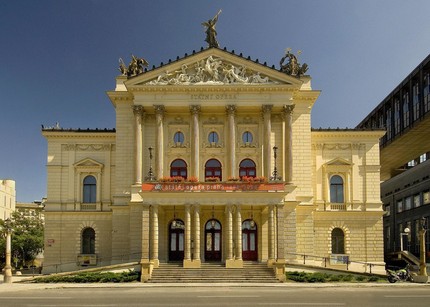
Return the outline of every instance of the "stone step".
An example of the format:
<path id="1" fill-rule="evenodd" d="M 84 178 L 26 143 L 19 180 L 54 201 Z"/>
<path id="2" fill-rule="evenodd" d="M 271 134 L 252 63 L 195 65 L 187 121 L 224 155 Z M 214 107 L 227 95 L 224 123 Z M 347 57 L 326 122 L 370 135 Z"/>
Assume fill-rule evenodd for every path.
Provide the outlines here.
<path id="1" fill-rule="evenodd" d="M 176 283 L 244 283 L 248 282 L 257 283 L 273 283 L 278 282 L 275 277 L 273 269 L 267 267 L 266 263 L 245 262 L 243 268 L 225 268 L 225 265 L 221 263 L 202 263 L 200 268 L 183 268 L 181 263 L 160 263 L 158 268 L 154 269 L 150 283 L 167 283 L 169 282 Z"/>

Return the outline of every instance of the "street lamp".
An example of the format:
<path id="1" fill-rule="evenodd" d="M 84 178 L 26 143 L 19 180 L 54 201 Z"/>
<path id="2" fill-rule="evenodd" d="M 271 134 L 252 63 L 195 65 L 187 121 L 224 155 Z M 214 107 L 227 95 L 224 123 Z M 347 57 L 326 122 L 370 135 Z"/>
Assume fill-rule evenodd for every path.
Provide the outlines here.
<path id="1" fill-rule="evenodd" d="M 425 234 L 427 230 L 428 226 L 427 223 L 427 219 L 424 217 L 422 217 L 421 222 L 421 228 L 419 232 L 420 238 L 420 275 L 423 276 L 427 276 L 426 263 L 426 253 L 425 238 Z"/>
<path id="2" fill-rule="evenodd" d="M 4 268 L 4 277 L 3 282 L 6 283 L 12 283 L 12 277 L 11 256 L 11 235 L 12 229 L 11 225 L 11 221 L 9 218 L 4 221 L 4 227 L 6 231 L 6 264 Z"/>
<path id="3" fill-rule="evenodd" d="M 152 167 L 152 161 L 153 155 L 152 153 L 154 148 L 152 147 L 150 147 L 148 148 L 149 152 L 149 167 L 148 176 L 146 177 L 146 181 L 155 181 L 156 179 L 154 175 L 154 173 Z"/>
<path id="4" fill-rule="evenodd" d="M 408 236 L 410 232 L 410 229 L 409 228 L 405 228 L 404 230 L 405 231 L 401 233 L 400 242 L 401 247 L 401 251 L 405 250 L 403 248 L 403 237 L 404 235 Z"/>
<path id="5" fill-rule="evenodd" d="M 281 180 L 282 178 L 282 177 L 278 175 L 278 172 L 276 163 L 277 157 L 277 153 L 278 147 L 276 145 L 273 147 L 274 157 L 274 169 L 271 176 L 270 180 L 275 181 Z"/>

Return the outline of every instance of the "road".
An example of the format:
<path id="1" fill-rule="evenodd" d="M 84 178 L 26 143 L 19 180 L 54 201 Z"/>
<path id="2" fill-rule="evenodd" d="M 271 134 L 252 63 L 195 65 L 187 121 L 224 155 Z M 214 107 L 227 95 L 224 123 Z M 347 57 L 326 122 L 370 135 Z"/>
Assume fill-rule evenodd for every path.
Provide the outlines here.
<path id="1" fill-rule="evenodd" d="M 116 287 L 108 288 L 82 287 L 47 289 L 36 289 L 2 292 L 0 284 L 0 307 L 15 306 L 82 306 L 102 307 L 109 306 L 125 306 L 129 307 L 138 306 L 222 306 L 316 306 L 403 306 L 429 306 L 430 296 L 429 287 L 415 287 L 411 286 L 405 287 L 394 286 L 376 287 L 361 287 L 357 286 L 337 287 L 230 287 L 223 286 L 211 287 Z"/>

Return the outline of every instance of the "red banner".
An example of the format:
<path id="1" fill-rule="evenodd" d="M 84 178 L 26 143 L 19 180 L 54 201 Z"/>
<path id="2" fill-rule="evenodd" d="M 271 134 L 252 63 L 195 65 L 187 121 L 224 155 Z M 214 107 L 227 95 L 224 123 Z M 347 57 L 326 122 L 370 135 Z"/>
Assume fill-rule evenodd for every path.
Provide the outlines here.
<path id="1" fill-rule="evenodd" d="M 284 183 L 167 183 L 163 182 L 161 183 L 146 183 L 142 184 L 142 192 L 195 192 L 207 192 L 214 191 L 218 192 L 223 191 L 284 191 Z"/>

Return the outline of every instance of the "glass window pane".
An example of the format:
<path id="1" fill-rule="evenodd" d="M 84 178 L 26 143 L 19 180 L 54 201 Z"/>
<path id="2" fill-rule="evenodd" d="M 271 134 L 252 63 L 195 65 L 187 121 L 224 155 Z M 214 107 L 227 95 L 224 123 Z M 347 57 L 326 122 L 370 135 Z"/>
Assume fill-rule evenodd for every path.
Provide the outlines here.
<path id="1" fill-rule="evenodd" d="M 208 251 L 212 251 L 212 235 L 211 233 L 207 233 L 206 236 L 206 250 Z"/>
<path id="2" fill-rule="evenodd" d="M 250 249 L 251 251 L 255 251 L 255 233 L 250 233 Z"/>
<path id="3" fill-rule="evenodd" d="M 179 236 L 179 242 L 178 251 L 184 251 L 184 233 L 180 233 L 178 234 Z"/>
<path id="4" fill-rule="evenodd" d="M 215 237 L 214 246 L 214 251 L 220 251 L 220 233 L 214 233 Z"/>
<path id="5" fill-rule="evenodd" d="M 242 243 L 243 251 L 248 251 L 248 245 L 247 238 L 248 238 L 246 233 L 243 233 L 242 236 Z"/>
<path id="6" fill-rule="evenodd" d="M 176 233 L 171 233 L 171 248 L 170 246 L 171 251 L 176 251 Z"/>

